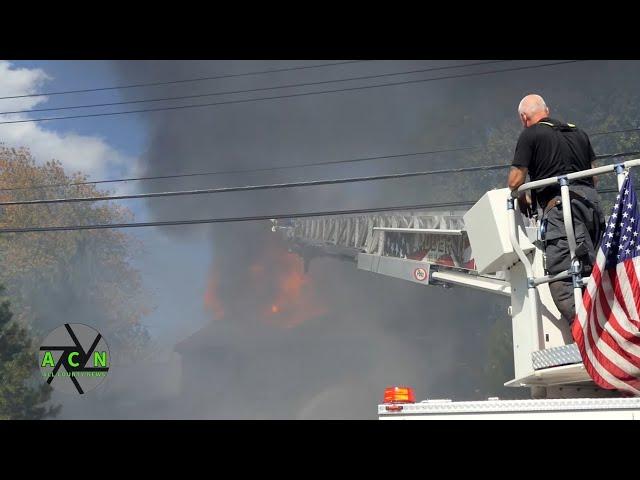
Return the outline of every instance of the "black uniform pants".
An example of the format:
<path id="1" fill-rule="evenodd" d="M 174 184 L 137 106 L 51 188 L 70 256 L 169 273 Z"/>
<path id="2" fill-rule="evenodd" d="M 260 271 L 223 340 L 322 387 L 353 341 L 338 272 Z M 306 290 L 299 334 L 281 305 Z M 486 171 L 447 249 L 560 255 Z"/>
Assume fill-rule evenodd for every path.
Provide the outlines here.
<path id="1" fill-rule="evenodd" d="M 576 254 L 582 265 L 582 276 L 589 276 L 596 259 L 597 249 L 605 229 L 605 219 L 601 206 L 599 197 L 595 189 L 587 186 L 577 185 L 570 187 L 573 224 L 577 247 Z M 545 266 L 547 274 L 552 275 L 560 273 L 569 269 L 571 265 L 571 259 L 564 223 L 562 205 L 558 204 L 545 212 L 542 220 L 546 223 L 545 242 Z M 549 283 L 550 292 L 555 303 L 563 318 L 571 325 L 575 315 L 575 307 L 572 277 Z"/>

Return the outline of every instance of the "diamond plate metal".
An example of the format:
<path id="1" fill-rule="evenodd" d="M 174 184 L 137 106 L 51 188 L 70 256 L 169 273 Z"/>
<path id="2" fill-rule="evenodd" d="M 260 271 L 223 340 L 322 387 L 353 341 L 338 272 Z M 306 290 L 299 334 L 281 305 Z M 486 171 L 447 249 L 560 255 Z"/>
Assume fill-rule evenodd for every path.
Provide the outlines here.
<path id="1" fill-rule="evenodd" d="M 576 344 L 572 343 L 567 345 L 547 349 L 538 351 L 532 352 L 532 361 L 534 370 L 536 370 L 564 365 L 574 364 L 583 362 L 580 353 Z"/>

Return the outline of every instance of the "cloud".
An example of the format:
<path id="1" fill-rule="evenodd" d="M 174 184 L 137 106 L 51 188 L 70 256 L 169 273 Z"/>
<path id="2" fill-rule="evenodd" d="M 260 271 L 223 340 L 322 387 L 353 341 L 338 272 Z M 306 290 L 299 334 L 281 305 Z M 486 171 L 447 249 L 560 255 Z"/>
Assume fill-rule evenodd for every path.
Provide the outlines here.
<path id="1" fill-rule="evenodd" d="M 137 163 L 136 159 L 115 149 L 98 135 L 82 135 L 71 131 L 60 132 L 47 129 L 45 124 L 30 122 L 0 125 L 0 142 L 12 147 L 28 146 L 38 163 L 43 163 L 52 159 L 60 160 L 68 173 L 79 171 L 90 175 L 91 179 L 100 179 L 113 176 L 115 171 L 119 175 L 133 173 Z M 0 61 L 0 96 L 26 95 L 41 92 L 48 81 L 53 78 L 40 68 L 19 68 L 7 61 Z M 48 101 L 46 96 L 2 100 L 1 106 L 3 111 L 29 110 Z M 1 117 L 6 120 L 29 118 L 28 114 L 12 114 Z"/>

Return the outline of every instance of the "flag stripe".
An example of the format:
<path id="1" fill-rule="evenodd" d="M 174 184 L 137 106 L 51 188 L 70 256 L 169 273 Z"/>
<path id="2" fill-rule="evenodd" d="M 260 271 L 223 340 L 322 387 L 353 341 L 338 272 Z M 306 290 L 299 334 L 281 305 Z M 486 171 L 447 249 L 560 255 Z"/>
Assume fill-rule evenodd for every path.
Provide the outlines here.
<path id="1" fill-rule="evenodd" d="M 629 390 L 629 385 L 625 382 L 631 379 L 628 374 L 617 367 L 617 365 L 607 356 L 606 345 L 600 338 L 596 339 L 593 334 L 596 329 L 594 325 L 594 317 L 593 315 L 588 318 L 589 327 L 587 330 L 587 340 L 585 343 L 590 365 L 585 365 L 588 371 L 595 381 L 597 376 L 600 380 L 599 384 L 605 388 L 612 388 L 624 390 Z M 596 300 L 594 309 L 598 303 Z"/>
<path id="2" fill-rule="evenodd" d="M 609 281 L 606 279 L 602 281 L 600 292 L 605 298 L 604 302 L 606 303 L 605 308 L 602 310 L 611 322 L 613 328 L 629 342 L 635 342 L 640 345 L 640 337 L 637 337 L 632 330 L 634 326 L 628 322 L 628 318 L 625 311 L 620 308 L 619 304 Z"/>
<path id="3" fill-rule="evenodd" d="M 640 272 L 640 258 L 635 258 L 631 261 L 627 260 L 624 264 L 628 280 L 628 288 L 624 289 L 625 301 L 629 304 L 633 304 L 635 309 L 636 310 L 632 310 L 632 314 L 629 320 L 638 331 L 636 331 L 636 335 L 640 336 L 640 283 L 638 280 L 638 272 Z"/>
<path id="4" fill-rule="evenodd" d="M 602 355 L 597 349 L 595 342 L 593 338 L 591 329 L 587 329 L 587 337 L 586 341 L 582 343 L 581 352 L 586 370 L 598 385 L 606 389 L 615 389 L 628 390 L 628 385 L 619 379 L 616 375 L 611 373 L 611 362 Z M 591 316 L 591 321 L 594 319 Z"/>
<path id="5" fill-rule="evenodd" d="M 580 304 L 576 305 L 576 313 L 572 333 L 582 357 L 585 368 L 596 384 L 605 389 L 616 389 L 640 396 L 640 278 L 640 218 L 637 201 L 630 174 L 628 174 L 618 195 L 598 250 L 595 264 Z"/>
<path id="6" fill-rule="evenodd" d="M 612 287 L 607 289 L 607 296 L 610 297 L 612 308 L 620 318 L 629 318 L 629 312 L 622 296 L 620 283 L 618 277 L 618 271 L 619 265 L 614 269 L 609 269 L 607 272 L 608 280 L 603 278 L 603 287 Z"/>
<path id="7" fill-rule="evenodd" d="M 616 362 L 613 364 L 625 373 L 615 373 L 624 376 L 635 376 L 640 375 L 640 369 L 628 361 L 629 352 L 621 346 L 618 340 L 622 338 L 611 325 L 611 319 L 615 318 L 615 314 L 611 311 L 607 314 L 608 305 L 605 297 L 601 294 L 595 303 L 596 305 L 596 315 L 591 315 L 591 320 L 595 319 L 592 328 L 593 332 L 598 336 L 597 344 L 611 348 L 606 357 Z M 602 325 L 606 325 L 605 329 Z M 639 356 L 636 360 L 640 360 Z"/>
<path id="8" fill-rule="evenodd" d="M 585 368 L 594 381 L 603 388 L 608 389 L 614 389 L 619 387 L 620 385 L 616 378 L 600 366 L 592 349 L 593 339 L 588 340 L 586 337 L 589 333 L 588 328 L 586 331 L 587 335 L 585 335 L 585 329 L 587 322 L 587 311 L 590 315 L 595 307 L 591 293 L 595 293 L 595 288 L 587 288 L 587 291 L 583 294 L 584 305 L 588 305 L 588 308 L 578 309 L 578 314 L 573 326 L 572 332 L 580 351 Z M 598 265 L 596 265 L 592 274 L 592 279 L 598 279 L 601 277 Z"/>

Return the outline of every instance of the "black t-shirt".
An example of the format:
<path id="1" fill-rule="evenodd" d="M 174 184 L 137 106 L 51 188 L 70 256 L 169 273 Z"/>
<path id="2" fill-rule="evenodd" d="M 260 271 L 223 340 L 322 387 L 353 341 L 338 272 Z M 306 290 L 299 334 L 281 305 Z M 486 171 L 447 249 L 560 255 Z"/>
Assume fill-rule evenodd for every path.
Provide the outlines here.
<path id="1" fill-rule="evenodd" d="M 595 154 L 586 133 L 578 128 L 549 118 L 544 118 L 539 122 L 523 130 L 519 137 L 516 147 L 512 166 L 527 167 L 531 181 L 562 175 L 591 168 L 591 164 L 595 161 Z M 544 208 L 549 201 L 560 192 L 558 184 L 536 190 L 539 205 Z M 582 184 L 594 187 L 592 177 L 572 181 L 571 184 Z"/>

